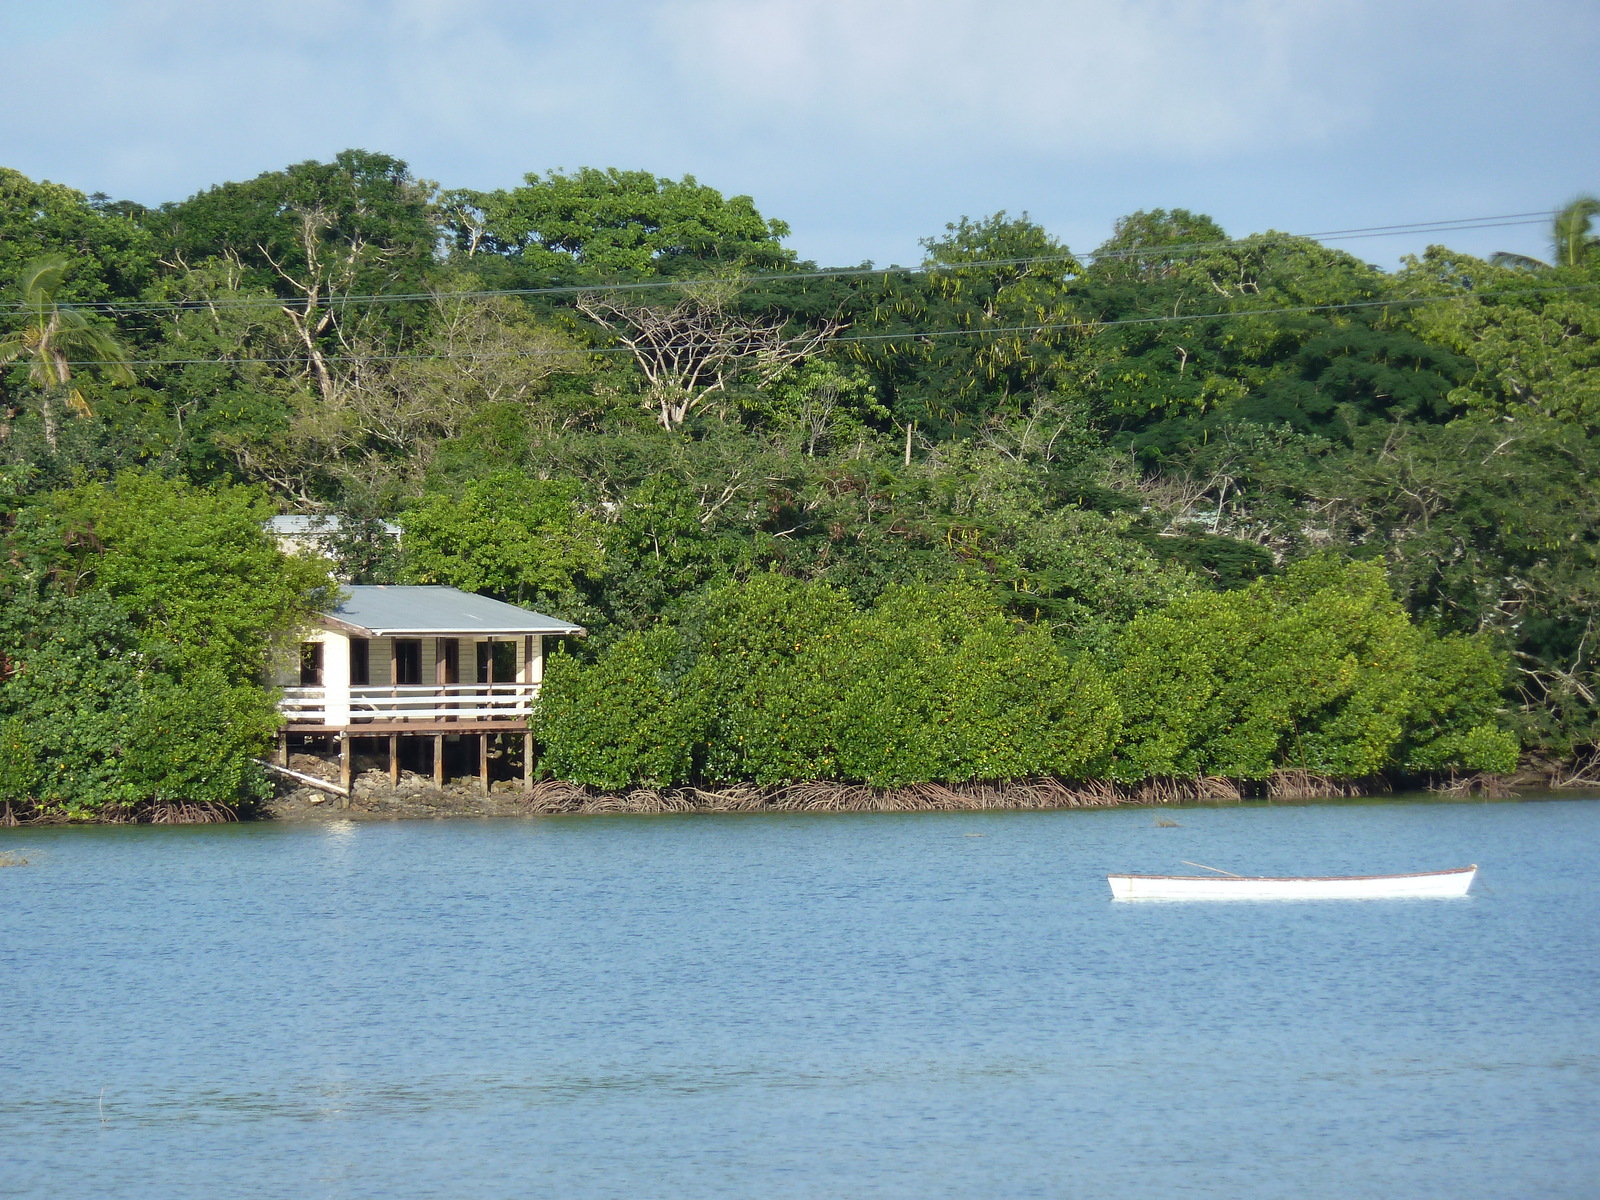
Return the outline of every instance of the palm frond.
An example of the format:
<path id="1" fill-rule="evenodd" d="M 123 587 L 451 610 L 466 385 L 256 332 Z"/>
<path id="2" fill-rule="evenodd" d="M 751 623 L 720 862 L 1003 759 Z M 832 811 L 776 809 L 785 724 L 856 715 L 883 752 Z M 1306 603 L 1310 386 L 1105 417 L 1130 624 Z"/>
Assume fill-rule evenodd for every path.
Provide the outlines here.
<path id="1" fill-rule="evenodd" d="M 1554 219 L 1552 235 L 1556 261 L 1563 266 L 1576 266 L 1581 262 L 1586 251 L 1597 242 L 1591 235 L 1594 217 L 1600 216 L 1600 198 L 1584 194 L 1576 198 L 1560 210 Z"/>
<path id="2" fill-rule="evenodd" d="M 89 319 L 80 311 L 76 309 L 58 309 L 53 310 L 52 318 L 57 330 L 68 329 L 87 329 L 91 327 Z"/>
<path id="3" fill-rule="evenodd" d="M 80 366 L 92 366 L 115 382 L 131 386 L 135 377 L 128 363 L 126 351 L 106 332 L 85 323 L 57 329 L 51 340 L 52 348 L 61 354 L 63 358 Z"/>
<path id="4" fill-rule="evenodd" d="M 1489 256 L 1488 262 L 1493 266 L 1502 268 L 1532 271 L 1550 269 L 1550 264 L 1529 256 L 1511 252 L 1497 252 Z"/>
<path id="5" fill-rule="evenodd" d="M 50 303 L 63 281 L 70 261 L 63 255 L 47 255 L 34 260 L 23 268 L 19 280 L 24 299 L 29 306 L 36 307 Z"/>

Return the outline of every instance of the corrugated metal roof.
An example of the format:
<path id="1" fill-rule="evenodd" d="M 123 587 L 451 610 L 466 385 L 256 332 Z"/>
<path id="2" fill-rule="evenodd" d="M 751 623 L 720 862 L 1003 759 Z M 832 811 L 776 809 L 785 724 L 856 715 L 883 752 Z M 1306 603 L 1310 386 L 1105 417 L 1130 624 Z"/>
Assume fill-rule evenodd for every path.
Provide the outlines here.
<path id="1" fill-rule="evenodd" d="M 350 585 L 341 590 L 349 595 L 337 609 L 323 615 L 378 636 L 421 634 L 577 634 L 585 632 L 580 626 L 496 600 L 444 586 L 404 585 Z"/>

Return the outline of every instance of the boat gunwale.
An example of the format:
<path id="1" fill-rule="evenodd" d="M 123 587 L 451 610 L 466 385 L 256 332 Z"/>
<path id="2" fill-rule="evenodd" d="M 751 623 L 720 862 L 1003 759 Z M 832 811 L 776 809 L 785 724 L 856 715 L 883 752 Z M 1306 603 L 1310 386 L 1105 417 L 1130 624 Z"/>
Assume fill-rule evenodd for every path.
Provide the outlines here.
<path id="1" fill-rule="evenodd" d="M 1261 877 L 1224 875 L 1192 876 L 1131 874 L 1122 873 L 1108 874 L 1107 878 L 1149 880 L 1182 881 L 1202 881 L 1224 883 L 1272 882 L 1276 883 L 1311 882 L 1381 881 L 1446 876 L 1473 872 L 1478 869 L 1477 863 L 1464 867 L 1441 870 L 1381 875 L 1307 877 Z"/>

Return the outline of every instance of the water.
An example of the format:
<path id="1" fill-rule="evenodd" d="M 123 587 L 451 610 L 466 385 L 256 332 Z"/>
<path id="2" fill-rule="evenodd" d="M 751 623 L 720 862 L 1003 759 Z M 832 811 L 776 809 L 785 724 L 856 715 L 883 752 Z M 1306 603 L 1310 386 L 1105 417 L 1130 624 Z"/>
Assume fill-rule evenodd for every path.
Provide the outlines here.
<path id="1" fill-rule="evenodd" d="M 880 1197 L 1591 1197 L 1600 1192 L 1600 802 L 1480 803 L 1183 809 L 1165 829 L 1150 810 L 768 817 L 572 818 L 525 821 L 0 831 L 0 846 L 31 861 L 0 871 L 0 1195 L 39 1197 Z M 1483 864 L 1468 900 L 1220 905 L 1112 904 L 1106 870 L 1176 870 L 1184 858 L 1253 873 L 1366 873 Z"/>

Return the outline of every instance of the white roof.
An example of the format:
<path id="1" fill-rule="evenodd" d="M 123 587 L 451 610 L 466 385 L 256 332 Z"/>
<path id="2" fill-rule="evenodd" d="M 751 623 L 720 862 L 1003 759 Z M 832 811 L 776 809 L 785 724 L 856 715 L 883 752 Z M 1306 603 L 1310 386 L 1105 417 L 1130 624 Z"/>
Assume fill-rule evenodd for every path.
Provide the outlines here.
<path id="1" fill-rule="evenodd" d="M 586 631 L 580 626 L 493 599 L 445 586 L 419 585 L 352 585 L 341 589 L 347 596 L 337 608 L 320 615 L 330 624 L 364 636 L 425 635 L 582 634 Z"/>

